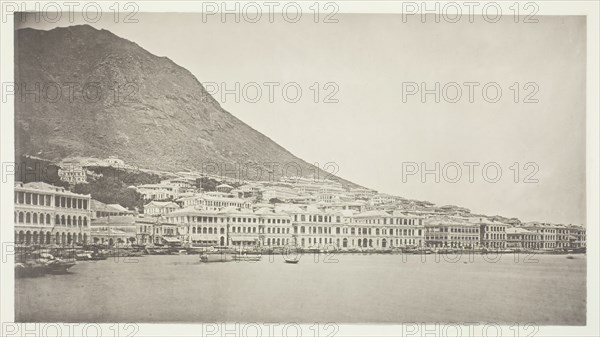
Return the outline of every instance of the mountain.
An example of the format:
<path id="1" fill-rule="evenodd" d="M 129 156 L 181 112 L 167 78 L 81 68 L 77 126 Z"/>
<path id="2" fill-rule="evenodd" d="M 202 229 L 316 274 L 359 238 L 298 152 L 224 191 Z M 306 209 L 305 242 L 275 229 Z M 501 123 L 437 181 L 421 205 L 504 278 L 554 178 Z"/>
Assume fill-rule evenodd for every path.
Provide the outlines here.
<path id="1" fill-rule="evenodd" d="M 254 163 L 262 167 L 262 180 L 268 180 L 271 163 L 278 163 L 279 167 L 272 173 L 280 177 L 286 164 L 289 169 L 287 175 L 295 175 L 294 164 L 301 168 L 303 177 L 316 176 L 315 167 L 300 159 L 267 137 L 241 121 L 222 108 L 192 73 L 167 58 L 154 55 L 129 40 L 121 38 L 106 30 L 98 30 L 88 25 L 82 25 L 45 31 L 26 28 L 15 31 L 15 81 L 19 89 L 15 101 L 15 133 L 16 155 L 33 155 L 53 161 L 76 156 L 104 158 L 115 156 L 141 168 L 170 171 L 193 170 L 216 174 L 215 163 L 231 172 L 235 165 Z M 246 175 L 256 179 L 258 170 L 253 165 Z M 348 186 L 357 186 L 336 176 L 330 178 Z M 319 178 L 327 177 L 328 173 L 318 170 Z M 282 127 L 291 127 L 282 121 Z"/>

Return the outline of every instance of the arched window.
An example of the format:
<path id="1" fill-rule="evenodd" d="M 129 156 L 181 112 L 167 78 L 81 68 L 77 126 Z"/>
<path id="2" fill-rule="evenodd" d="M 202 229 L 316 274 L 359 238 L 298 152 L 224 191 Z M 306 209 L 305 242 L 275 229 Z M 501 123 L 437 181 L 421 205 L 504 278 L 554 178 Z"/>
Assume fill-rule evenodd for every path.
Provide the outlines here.
<path id="1" fill-rule="evenodd" d="M 30 213 L 26 213 L 26 221 L 24 222 L 28 223 L 31 223 L 31 217 Z"/>
<path id="2" fill-rule="evenodd" d="M 60 216 L 58 215 L 56 215 L 55 220 L 55 225 L 61 224 L 60 223 Z"/>
<path id="3" fill-rule="evenodd" d="M 71 216 L 69 216 L 71 215 L 67 216 L 67 226 L 71 226 Z"/>
<path id="4" fill-rule="evenodd" d="M 84 217 L 83 220 L 83 226 L 86 227 L 87 227 L 88 223 L 87 221 L 87 217 Z"/>
<path id="5" fill-rule="evenodd" d="M 61 225 L 66 225 L 66 219 L 64 215 L 62 215 L 61 218 Z"/>
<path id="6" fill-rule="evenodd" d="M 81 227 L 82 225 L 82 218 L 80 215 L 78 218 L 78 226 Z"/>
<path id="7" fill-rule="evenodd" d="M 38 215 L 37 213 L 33 213 L 33 223 L 36 224 L 38 223 Z"/>

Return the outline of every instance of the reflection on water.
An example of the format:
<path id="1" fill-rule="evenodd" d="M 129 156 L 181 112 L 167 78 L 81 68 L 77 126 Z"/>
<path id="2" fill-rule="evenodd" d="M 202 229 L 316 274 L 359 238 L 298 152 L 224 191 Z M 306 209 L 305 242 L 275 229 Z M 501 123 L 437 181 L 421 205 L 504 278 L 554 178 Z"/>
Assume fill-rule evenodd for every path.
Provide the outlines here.
<path id="1" fill-rule="evenodd" d="M 272 322 L 400 323 L 405 322 L 462 322 L 533 323 L 545 325 L 585 325 L 586 316 L 586 257 L 580 254 L 574 259 L 566 259 L 564 255 L 542 255 L 527 259 L 523 256 L 504 255 L 497 261 L 477 255 L 450 262 L 441 259 L 437 261 L 434 255 L 421 256 L 379 255 L 339 255 L 331 257 L 304 255 L 299 264 L 285 264 L 281 256 L 264 256 L 262 261 L 201 264 L 197 255 L 157 256 L 77 263 L 69 275 L 50 275 L 39 278 L 16 280 L 15 315 L 19 322 Z"/>

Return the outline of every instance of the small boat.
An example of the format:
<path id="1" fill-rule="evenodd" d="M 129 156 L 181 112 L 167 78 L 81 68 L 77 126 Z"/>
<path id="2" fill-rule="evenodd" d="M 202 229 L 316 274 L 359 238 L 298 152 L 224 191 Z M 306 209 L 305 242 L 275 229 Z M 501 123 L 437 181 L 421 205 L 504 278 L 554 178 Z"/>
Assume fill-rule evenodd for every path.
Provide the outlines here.
<path id="1" fill-rule="evenodd" d="M 91 260 L 97 261 L 100 260 L 106 260 L 108 257 L 106 252 L 102 251 L 98 251 L 96 252 L 92 252 L 91 255 Z"/>
<path id="2" fill-rule="evenodd" d="M 44 275 L 46 272 L 46 268 L 43 264 L 31 262 L 24 263 L 15 263 L 15 275 L 17 278 L 28 277 L 36 277 Z"/>
<path id="3" fill-rule="evenodd" d="M 232 255 L 228 254 L 221 254 L 217 253 L 215 254 L 200 254 L 200 262 L 204 263 L 221 262 L 229 262 L 233 261 Z"/>
<path id="4" fill-rule="evenodd" d="M 84 260 L 92 260 L 92 256 L 90 252 L 84 251 L 77 251 L 75 254 L 76 261 L 77 260 L 79 261 Z"/>
<path id="5" fill-rule="evenodd" d="M 239 253 L 233 255 L 233 260 L 238 261 L 243 261 L 256 262 L 261 260 L 262 259 L 262 255 L 257 253 Z"/>
<path id="6" fill-rule="evenodd" d="M 68 270 L 76 264 L 75 262 L 71 262 L 58 259 L 54 259 L 56 260 L 50 260 L 45 263 L 45 267 L 47 272 L 53 274 L 64 274 L 68 272 Z"/>
<path id="7" fill-rule="evenodd" d="M 300 261 L 300 258 L 298 257 L 290 258 L 284 257 L 284 259 L 285 263 L 296 264 Z"/>

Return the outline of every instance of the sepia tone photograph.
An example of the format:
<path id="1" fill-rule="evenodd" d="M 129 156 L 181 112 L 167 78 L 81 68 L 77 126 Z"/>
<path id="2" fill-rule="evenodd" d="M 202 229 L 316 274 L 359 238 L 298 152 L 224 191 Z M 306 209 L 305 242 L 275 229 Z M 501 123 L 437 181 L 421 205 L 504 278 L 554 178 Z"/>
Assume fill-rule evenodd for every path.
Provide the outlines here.
<path id="1" fill-rule="evenodd" d="M 503 325 L 530 337 L 547 326 L 586 327 L 589 323 L 588 268 L 598 263 L 588 253 L 589 227 L 589 182 L 598 174 L 589 171 L 588 72 L 588 18 L 584 15 L 539 15 L 536 2 L 502 5 L 503 13 L 458 14 L 441 3 L 434 14 L 419 3 L 402 4 L 401 12 L 343 12 L 338 2 L 276 3 L 204 2 L 193 11 L 146 11 L 134 2 L 97 7 L 82 2 L 74 12 L 44 12 L 45 7 L 10 8 L 13 22 L 14 83 L 3 86 L 3 97 L 15 103 L 12 128 L 14 154 L 10 186 L 3 181 L 3 214 L 12 189 L 14 225 L 11 235 L 9 258 L 14 275 L 14 323 L 162 323 L 175 324 L 282 322 L 277 335 L 301 335 L 287 325 L 315 324 L 312 335 L 335 336 L 343 324 L 397 324 L 407 336 L 424 328 L 413 324 Z M 139 326 L 120 326 L 118 335 L 135 335 Z M 249 335 L 243 327 L 236 335 Z"/>

